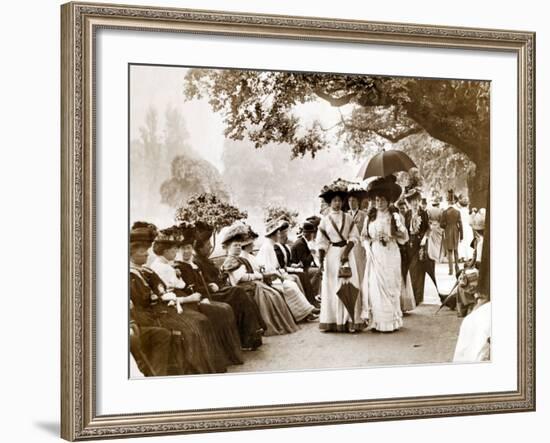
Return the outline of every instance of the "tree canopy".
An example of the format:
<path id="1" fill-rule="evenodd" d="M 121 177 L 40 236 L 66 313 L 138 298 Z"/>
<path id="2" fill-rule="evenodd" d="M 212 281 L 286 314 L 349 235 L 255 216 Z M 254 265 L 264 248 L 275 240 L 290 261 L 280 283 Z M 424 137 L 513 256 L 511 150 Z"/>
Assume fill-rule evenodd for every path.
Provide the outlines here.
<path id="1" fill-rule="evenodd" d="M 367 149 L 387 143 L 396 143 L 414 134 L 424 132 L 463 153 L 474 165 L 484 165 L 471 175 L 469 182 L 470 194 L 480 201 L 482 207 L 487 198 L 489 154 L 489 82 L 481 81 L 382 77 L 365 75 L 232 70 L 193 69 L 188 71 L 185 80 L 186 99 L 207 99 L 214 111 L 223 114 L 226 137 L 236 140 L 249 139 L 258 149 L 275 142 L 291 145 L 292 156 L 299 157 L 309 154 L 314 157 L 318 152 L 329 147 L 334 134 L 345 142 L 346 149 L 358 154 Z M 326 129 L 317 120 L 306 126 L 294 112 L 296 106 L 318 100 L 324 101 L 339 109 L 345 109 L 337 125 Z"/>

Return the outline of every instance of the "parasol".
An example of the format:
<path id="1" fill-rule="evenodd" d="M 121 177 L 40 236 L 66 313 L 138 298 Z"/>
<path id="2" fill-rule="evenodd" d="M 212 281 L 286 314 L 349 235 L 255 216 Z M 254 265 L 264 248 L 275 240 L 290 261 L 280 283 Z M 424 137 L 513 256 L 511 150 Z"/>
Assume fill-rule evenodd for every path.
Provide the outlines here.
<path id="1" fill-rule="evenodd" d="M 358 173 L 358 178 L 365 179 L 371 177 L 385 177 L 399 171 L 408 171 L 412 168 L 416 167 L 415 163 L 411 160 L 409 156 L 402 151 L 398 150 L 383 150 L 381 153 L 377 154 L 368 161 L 363 164 Z"/>
<path id="2" fill-rule="evenodd" d="M 353 324 L 355 324 L 354 311 L 355 313 L 355 306 L 359 292 L 358 288 L 357 288 L 352 284 L 348 281 L 344 281 L 337 293 L 337 295 L 344 305 L 350 316 Z"/>

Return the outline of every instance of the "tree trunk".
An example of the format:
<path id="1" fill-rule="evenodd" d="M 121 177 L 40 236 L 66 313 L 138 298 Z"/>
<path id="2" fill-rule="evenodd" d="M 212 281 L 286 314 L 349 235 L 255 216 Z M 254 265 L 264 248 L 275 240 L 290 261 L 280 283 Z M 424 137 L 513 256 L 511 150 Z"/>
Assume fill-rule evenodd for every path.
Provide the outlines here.
<path id="1" fill-rule="evenodd" d="M 484 237 L 482 251 L 482 256 L 478 286 L 478 290 L 480 293 L 490 297 L 490 274 L 491 268 L 490 263 L 491 259 L 490 254 L 490 234 L 491 230 L 490 207 L 490 199 L 487 200 L 486 207 L 486 212 L 484 232 Z"/>
<path id="2" fill-rule="evenodd" d="M 476 165 L 476 172 L 469 178 L 467 183 L 469 196 L 470 208 L 483 208 L 487 207 L 489 195 L 489 168 Z"/>

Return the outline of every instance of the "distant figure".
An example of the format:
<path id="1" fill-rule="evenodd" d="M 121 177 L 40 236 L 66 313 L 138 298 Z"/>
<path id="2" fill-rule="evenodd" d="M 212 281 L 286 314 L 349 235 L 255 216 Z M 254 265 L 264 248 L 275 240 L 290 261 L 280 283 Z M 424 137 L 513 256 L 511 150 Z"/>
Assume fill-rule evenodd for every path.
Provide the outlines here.
<path id="1" fill-rule="evenodd" d="M 451 190 L 448 195 L 448 208 L 442 213 L 440 225 L 444 230 L 444 243 L 447 254 L 449 269 L 449 275 L 453 275 L 453 259 L 454 261 L 454 271 L 457 275 L 459 271 L 458 262 L 458 246 L 463 237 L 463 232 L 462 228 L 461 215 L 460 211 L 455 206 L 454 194 Z"/>
<path id="2" fill-rule="evenodd" d="M 349 210 L 348 213 L 351 217 L 353 222 L 357 227 L 359 233 L 361 233 L 367 216 L 367 213 L 359 208 L 359 195 L 364 191 L 358 192 L 350 191 L 348 199 Z M 352 250 L 353 255 L 354 254 L 358 271 L 359 283 L 362 284 L 366 263 L 366 253 L 364 248 L 359 241 Z"/>
<path id="3" fill-rule="evenodd" d="M 322 275 L 312 253 L 310 245 L 314 240 L 317 230 L 315 226 L 307 221 L 302 224 L 302 234 L 295 243 L 291 246 L 291 262 L 300 266 L 303 270 L 309 281 L 309 285 L 314 296 L 314 305 L 318 307 L 319 303 L 315 297 L 319 295 L 320 291 L 320 284 Z"/>
<path id="4" fill-rule="evenodd" d="M 474 237 L 472 229 L 470 223 L 469 199 L 465 196 L 461 196 L 458 202 L 457 208 L 461 214 L 461 222 L 463 231 L 463 235 L 462 239 L 459 244 L 459 259 L 463 259 L 464 261 L 468 261 L 472 258 L 473 250 L 471 245 Z"/>
<path id="5" fill-rule="evenodd" d="M 428 256 L 436 262 L 440 263 L 444 260 L 446 252 L 443 240 L 444 236 L 444 232 L 440 224 L 443 212 L 443 208 L 440 208 L 440 201 L 437 199 L 432 202 L 432 207 L 427 209 L 429 224 L 429 230 L 427 236 L 427 242 Z"/>

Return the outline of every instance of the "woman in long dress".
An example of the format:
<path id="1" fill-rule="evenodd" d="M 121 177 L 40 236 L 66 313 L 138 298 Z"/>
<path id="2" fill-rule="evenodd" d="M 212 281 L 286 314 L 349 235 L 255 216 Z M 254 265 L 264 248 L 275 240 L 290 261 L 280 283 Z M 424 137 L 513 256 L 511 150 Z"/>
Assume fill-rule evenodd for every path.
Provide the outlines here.
<path id="1" fill-rule="evenodd" d="M 227 257 L 221 269 L 227 274 L 232 285 L 252 290 L 265 326 L 264 336 L 281 335 L 294 332 L 299 329 L 295 322 L 282 294 L 266 283 L 275 278 L 275 274 L 262 273 L 252 253 L 254 239 L 258 236 L 246 227 L 235 225 L 228 228 L 222 240 L 222 245 L 227 251 Z"/>
<path id="2" fill-rule="evenodd" d="M 356 226 L 360 234 L 363 228 L 367 213 L 359 208 L 359 203 L 365 195 L 364 191 L 351 190 L 349 194 L 348 201 L 349 209 L 348 213 L 351 217 L 353 222 Z M 363 280 L 366 263 L 366 253 L 360 242 L 357 243 L 352 250 L 353 255 L 354 253 L 357 269 L 358 269 L 359 283 L 361 285 Z"/>
<path id="3" fill-rule="evenodd" d="M 321 285 L 321 307 L 319 328 L 323 332 L 356 332 L 365 328 L 365 324 L 361 319 L 361 302 L 359 278 L 359 274 L 352 249 L 359 243 L 359 232 L 350 215 L 342 211 L 342 206 L 347 194 L 347 184 L 337 181 L 331 185 L 324 187 L 320 195 L 330 206 L 330 211 L 322 217 L 316 239 L 320 256 L 320 268 L 323 274 Z M 345 278 L 339 277 L 341 266 L 348 268 L 352 273 Z M 345 290 L 350 298 L 347 303 L 341 300 Z"/>
<path id="4" fill-rule="evenodd" d="M 160 375 L 200 374 L 225 372 L 227 366 L 220 349 L 213 330 L 208 318 L 198 312 L 190 310 L 183 310 L 180 314 L 176 310 L 175 301 L 186 302 L 183 298 L 178 299 L 176 295 L 168 292 L 166 287 L 160 278 L 151 269 L 144 266 L 147 261 L 149 249 L 156 235 L 147 232 L 147 227 L 136 222 L 130 233 L 130 276 L 129 280 L 132 309 L 132 317 L 140 327 L 160 327 L 170 331 L 172 336 L 170 350 L 168 373 Z"/>
<path id="5" fill-rule="evenodd" d="M 269 222 L 266 228 L 266 235 L 256 258 L 258 265 L 262 267 L 265 272 L 279 276 L 273 283 L 278 290 L 280 288 L 296 322 L 304 320 L 309 321 L 314 321 L 318 318 L 316 314 L 318 311 L 307 299 L 297 284 L 286 271 L 280 265 L 275 250 L 275 244 L 279 242 L 279 230 L 283 225 L 282 221 L 274 220 Z"/>
<path id="6" fill-rule="evenodd" d="M 403 324 L 401 306 L 401 295 L 403 287 L 403 282 L 401 268 L 401 256 L 398 245 L 408 242 L 408 233 L 395 207 L 390 211 L 389 204 L 398 199 L 401 193 L 401 187 L 395 183 L 394 176 L 378 179 L 370 184 L 369 195 L 374 198 L 375 206 L 369 212 L 361 235 L 367 255 L 367 267 L 363 284 L 363 310 L 362 317 L 368 320 L 370 328 L 377 331 L 388 332 L 400 329 Z"/>
<path id="7" fill-rule="evenodd" d="M 256 305 L 252 297 L 241 288 L 231 287 L 221 287 L 216 283 L 207 281 L 202 269 L 195 261 L 194 254 L 194 245 L 196 237 L 195 229 L 191 227 L 181 229 L 183 238 L 180 249 L 181 259 L 175 261 L 174 266 L 180 273 L 182 278 L 188 286 L 192 286 L 198 292 L 207 296 L 211 302 L 221 302 L 221 306 L 229 305 L 233 311 L 241 344 L 242 350 L 256 350 L 262 343 L 261 336 L 263 332 L 261 325 L 262 321 Z"/>
<path id="8" fill-rule="evenodd" d="M 187 285 L 185 281 L 181 279 L 173 265 L 181 239 L 177 235 L 178 228 L 174 228 L 170 231 L 166 230 L 161 232 L 153 244 L 153 251 L 157 256 L 150 267 L 158 274 L 167 288 L 182 297 L 193 298 L 192 302 L 184 304 L 184 308 L 196 310 L 203 314 L 209 319 L 222 352 L 228 365 L 243 364 L 241 346 L 233 311 L 229 305 L 225 303 L 210 301 L 206 295 L 199 292 L 193 287 Z"/>

